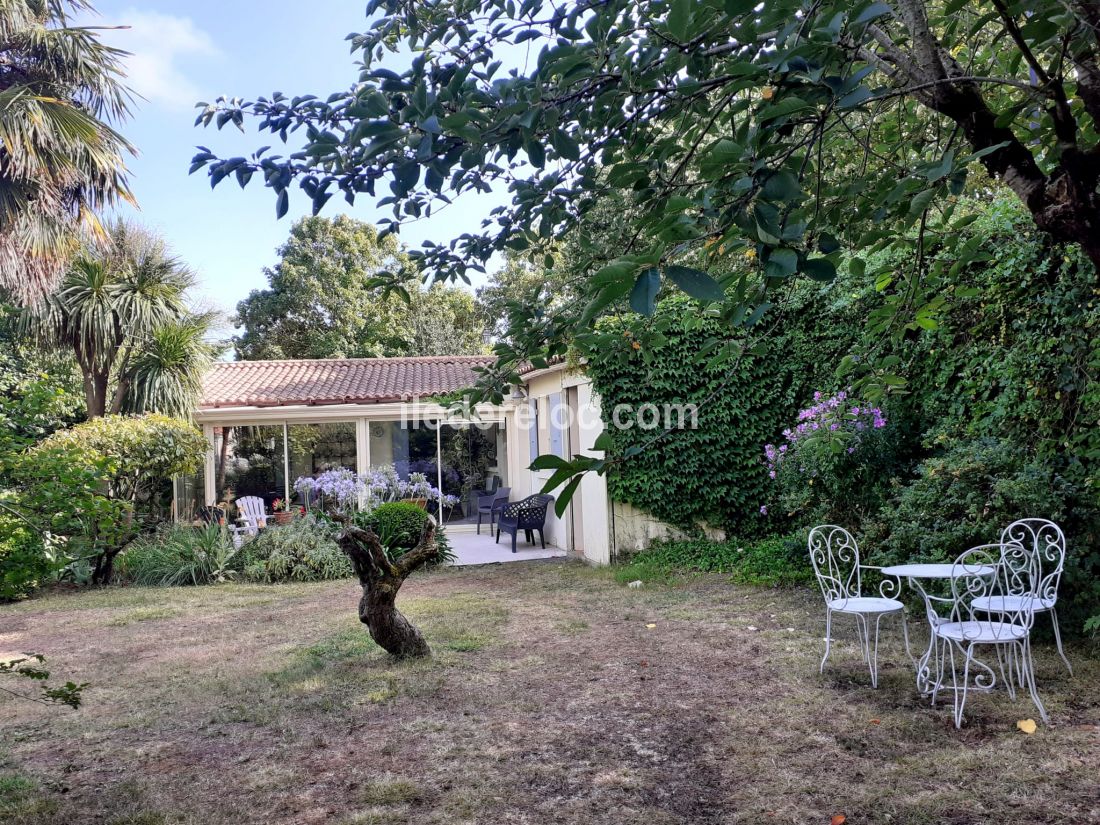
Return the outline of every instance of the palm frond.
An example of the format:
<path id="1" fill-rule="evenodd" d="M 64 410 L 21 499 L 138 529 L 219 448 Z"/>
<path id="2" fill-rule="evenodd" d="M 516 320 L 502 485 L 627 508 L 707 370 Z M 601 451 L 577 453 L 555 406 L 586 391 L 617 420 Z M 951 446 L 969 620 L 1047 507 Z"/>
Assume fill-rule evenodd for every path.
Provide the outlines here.
<path id="1" fill-rule="evenodd" d="M 26 305 L 35 302 L 54 287 L 85 232 L 100 230 L 94 212 L 122 200 L 134 202 L 127 184 L 126 155 L 135 153 L 133 147 L 106 120 L 125 118 L 133 95 L 124 86 L 123 52 L 100 42 L 96 28 L 67 25 L 72 14 L 90 10 L 87 0 L 0 0 L 0 179 L 0 286 Z"/>
<path id="2" fill-rule="evenodd" d="M 135 358 L 129 379 L 131 385 L 125 408 L 127 412 L 158 412 L 179 417 L 188 417 L 201 390 L 201 380 L 219 349 L 205 340 L 211 322 L 209 316 L 193 316 L 161 325 L 154 330 Z"/>

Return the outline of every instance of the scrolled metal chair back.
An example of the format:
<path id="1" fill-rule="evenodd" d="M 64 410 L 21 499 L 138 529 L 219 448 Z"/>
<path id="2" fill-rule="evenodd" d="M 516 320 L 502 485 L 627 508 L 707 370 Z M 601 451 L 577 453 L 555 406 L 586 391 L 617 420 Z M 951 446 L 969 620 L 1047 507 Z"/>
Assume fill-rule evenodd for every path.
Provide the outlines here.
<path id="1" fill-rule="evenodd" d="M 976 636 L 990 631 L 996 636 L 1003 635 L 1006 640 L 1016 637 L 1016 628 L 1030 630 L 1034 617 L 1032 607 L 1038 583 L 1028 549 L 1018 542 L 978 545 L 962 553 L 952 565 L 951 587 L 953 600 L 950 622 L 964 623 L 963 639 L 970 635 Z M 975 600 L 987 599 L 996 604 L 998 598 L 1013 597 L 1002 602 L 992 622 L 988 610 L 974 607 Z"/>
<path id="2" fill-rule="evenodd" d="M 855 538 L 845 529 L 835 525 L 820 525 L 809 531 L 808 546 L 812 566 L 824 599 L 827 603 L 837 599 L 856 598 L 861 595 L 861 574 L 859 550 Z"/>
<path id="3" fill-rule="evenodd" d="M 1028 563 L 1034 566 L 1034 575 L 1037 580 L 1035 597 L 1049 604 L 1055 603 L 1065 560 L 1066 544 L 1063 532 L 1057 524 L 1046 519 L 1036 518 L 1028 518 L 1015 521 L 1002 531 L 1001 540 L 1002 545 L 1013 543 L 1020 545 L 1027 551 Z"/>

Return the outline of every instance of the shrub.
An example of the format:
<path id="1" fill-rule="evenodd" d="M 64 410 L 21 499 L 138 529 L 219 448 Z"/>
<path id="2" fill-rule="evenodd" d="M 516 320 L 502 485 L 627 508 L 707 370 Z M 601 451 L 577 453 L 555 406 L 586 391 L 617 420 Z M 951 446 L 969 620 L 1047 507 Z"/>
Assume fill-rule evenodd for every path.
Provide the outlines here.
<path id="1" fill-rule="evenodd" d="M 375 532 L 391 557 L 396 559 L 412 548 L 418 543 L 429 514 L 423 507 L 407 502 L 393 502 L 380 505 L 372 510 L 360 514 L 356 520 L 360 525 Z M 455 558 L 443 528 L 436 530 L 437 555 L 431 563 L 436 565 L 451 561 Z"/>
<path id="2" fill-rule="evenodd" d="M 241 559 L 227 530 L 219 525 L 200 527 L 176 525 L 139 538 L 129 544 L 119 557 L 117 568 L 117 577 L 141 585 L 164 586 L 197 585 L 228 581 L 236 576 L 241 566 Z"/>
<path id="3" fill-rule="evenodd" d="M 942 561 L 952 561 L 970 546 L 997 541 L 1004 527 L 1022 517 L 1043 517 L 1061 524 L 1067 537 L 1067 554 L 1059 610 L 1068 627 L 1080 628 L 1084 618 L 1100 610 L 1100 512 L 1079 490 L 1046 463 L 1030 457 L 1024 449 L 1004 440 L 985 438 L 956 445 L 941 455 L 927 459 L 918 468 L 916 480 L 898 489 L 894 497 L 867 526 L 862 544 L 871 564 Z"/>
<path id="4" fill-rule="evenodd" d="M 283 525 L 270 525 L 242 548 L 243 578 L 258 582 L 319 581 L 345 578 L 353 576 L 351 562 L 335 542 L 335 529 L 329 521 L 308 515 Z"/>
<path id="5" fill-rule="evenodd" d="M 799 412 L 795 427 L 784 430 L 780 445 L 765 444 L 764 457 L 778 499 L 778 511 L 771 515 L 794 519 L 800 524 L 834 522 L 854 525 L 880 508 L 889 492 L 889 481 L 898 469 L 896 430 L 879 407 L 858 402 L 842 391 L 826 399 L 820 392 L 814 393 L 814 403 Z"/>
<path id="6" fill-rule="evenodd" d="M 631 557 L 627 565 L 617 576 L 620 581 L 633 579 L 652 580 L 671 573 L 684 572 L 714 572 L 731 574 L 734 581 L 763 586 L 790 586 L 813 582 L 813 575 L 806 549 L 804 536 L 796 534 L 788 536 L 770 537 L 747 541 L 730 540 L 722 542 L 700 540 L 672 541 L 659 543 Z"/>
<path id="7" fill-rule="evenodd" d="M 19 494 L 24 510 L 34 514 L 46 530 L 68 539 L 72 556 L 94 560 L 93 580 L 103 584 L 111 580 L 114 559 L 143 523 L 156 520 L 166 514 L 172 476 L 196 471 L 201 465 L 208 444 L 198 430 L 187 422 L 156 414 L 130 417 L 112 416 L 98 418 L 51 435 L 22 455 L 14 475 L 21 487 Z"/>
<path id="8" fill-rule="evenodd" d="M 63 565 L 57 554 L 47 547 L 37 531 L 20 519 L 0 512 L 0 601 L 16 600 L 27 596 L 35 589 L 53 578 Z"/>

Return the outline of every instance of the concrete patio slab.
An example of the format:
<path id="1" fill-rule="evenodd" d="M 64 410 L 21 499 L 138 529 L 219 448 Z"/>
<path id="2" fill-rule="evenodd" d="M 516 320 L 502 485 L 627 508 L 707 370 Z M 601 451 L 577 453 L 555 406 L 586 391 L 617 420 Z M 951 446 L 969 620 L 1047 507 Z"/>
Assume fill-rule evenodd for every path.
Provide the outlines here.
<path id="1" fill-rule="evenodd" d="M 520 537 L 515 554 L 511 552 L 509 536 L 502 535 L 499 544 L 494 543 L 494 538 L 485 532 L 478 536 L 475 532 L 449 531 L 447 535 L 457 559 L 452 566 L 462 566 L 501 563 L 550 558 L 566 556 L 566 551 L 548 544 L 544 550 L 539 544 L 530 545 Z"/>

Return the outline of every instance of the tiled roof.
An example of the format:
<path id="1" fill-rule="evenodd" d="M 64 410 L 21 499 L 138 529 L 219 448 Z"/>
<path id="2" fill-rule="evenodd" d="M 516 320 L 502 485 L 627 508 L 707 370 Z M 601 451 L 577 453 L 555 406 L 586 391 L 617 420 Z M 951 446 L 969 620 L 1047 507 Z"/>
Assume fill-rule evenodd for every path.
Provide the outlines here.
<path id="1" fill-rule="evenodd" d="M 472 385 L 476 379 L 474 367 L 491 365 L 495 359 L 490 356 L 435 356 L 362 359 L 284 360 L 221 362 L 214 365 L 204 377 L 199 409 L 248 406 L 258 407 L 392 402 L 456 391 Z"/>

